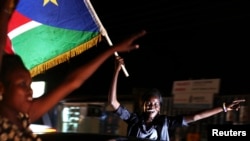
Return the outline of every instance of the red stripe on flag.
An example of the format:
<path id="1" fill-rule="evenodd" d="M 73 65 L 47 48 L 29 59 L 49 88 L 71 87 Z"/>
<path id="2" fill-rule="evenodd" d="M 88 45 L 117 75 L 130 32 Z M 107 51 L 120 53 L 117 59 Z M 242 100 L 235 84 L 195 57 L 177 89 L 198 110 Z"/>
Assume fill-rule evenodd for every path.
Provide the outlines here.
<path id="1" fill-rule="evenodd" d="M 20 13 L 18 11 L 14 11 L 14 12 L 9 22 L 10 24 L 8 26 L 8 32 L 9 32 L 18 27 L 22 25 L 31 21 L 32 21 L 32 20 L 24 16 Z"/>

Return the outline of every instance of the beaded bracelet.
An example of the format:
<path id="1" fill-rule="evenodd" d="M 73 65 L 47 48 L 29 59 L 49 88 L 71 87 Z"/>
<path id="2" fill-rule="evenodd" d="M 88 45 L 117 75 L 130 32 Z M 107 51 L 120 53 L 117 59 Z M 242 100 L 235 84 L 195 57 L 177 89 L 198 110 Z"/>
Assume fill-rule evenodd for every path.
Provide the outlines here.
<path id="1" fill-rule="evenodd" d="M 226 103 L 224 101 L 222 107 L 224 112 L 228 112 L 227 111 Z"/>

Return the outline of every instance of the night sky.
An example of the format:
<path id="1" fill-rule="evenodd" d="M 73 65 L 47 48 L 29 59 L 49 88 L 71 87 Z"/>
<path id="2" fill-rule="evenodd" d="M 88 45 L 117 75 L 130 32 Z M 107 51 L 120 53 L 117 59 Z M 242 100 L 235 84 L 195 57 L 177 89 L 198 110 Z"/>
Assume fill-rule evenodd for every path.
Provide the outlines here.
<path id="1" fill-rule="evenodd" d="M 180 80 L 204 79 L 217 78 L 221 79 L 220 95 L 245 94 L 250 94 L 250 90 L 249 47 L 250 15 L 249 2 L 243 1 L 208 1 L 204 2 L 189 0 L 167 0 L 147 1 L 125 0 L 121 1 L 111 0 L 92 0 L 92 3 L 98 15 L 114 44 L 133 33 L 143 29 L 147 30 L 148 34 L 137 42 L 142 46 L 139 50 L 124 54 L 120 54 L 125 60 L 126 69 L 131 76 L 127 77 L 121 72 L 118 83 L 118 93 L 128 95 L 132 93 L 133 88 L 149 88 L 156 87 L 162 90 L 165 96 L 171 95 L 173 81 Z M 105 40 L 96 46 L 69 61 L 59 65 L 35 77 L 34 80 L 44 80 L 48 81 L 47 88 L 49 90 L 56 86 L 59 81 L 63 79 L 65 75 L 75 68 L 84 63 L 105 49 L 109 47 Z M 114 68 L 114 58 L 110 57 L 81 88 L 75 91 L 72 95 L 107 95 L 110 85 L 112 75 Z"/>

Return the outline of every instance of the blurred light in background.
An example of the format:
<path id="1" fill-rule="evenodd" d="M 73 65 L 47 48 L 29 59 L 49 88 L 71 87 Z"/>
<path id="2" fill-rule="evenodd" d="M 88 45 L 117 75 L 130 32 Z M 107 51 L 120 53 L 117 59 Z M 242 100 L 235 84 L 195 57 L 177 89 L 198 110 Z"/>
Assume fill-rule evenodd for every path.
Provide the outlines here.
<path id="1" fill-rule="evenodd" d="M 35 81 L 31 83 L 31 87 L 33 91 L 33 98 L 37 98 L 43 95 L 45 91 L 46 83 L 45 81 Z"/>
<path id="2" fill-rule="evenodd" d="M 42 134 L 47 133 L 56 132 L 56 129 L 49 127 L 51 126 L 44 125 L 32 124 L 31 123 L 30 128 L 33 132 L 33 133 L 38 134 Z"/>

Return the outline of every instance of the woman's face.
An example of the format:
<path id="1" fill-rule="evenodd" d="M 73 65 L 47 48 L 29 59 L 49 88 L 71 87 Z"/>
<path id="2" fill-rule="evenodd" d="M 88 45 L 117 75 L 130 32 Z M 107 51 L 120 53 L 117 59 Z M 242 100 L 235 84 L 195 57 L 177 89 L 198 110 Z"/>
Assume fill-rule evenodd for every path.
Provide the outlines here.
<path id="1" fill-rule="evenodd" d="M 159 115 L 160 109 L 160 102 L 158 97 L 156 96 L 154 96 L 148 99 L 148 100 L 144 102 L 143 107 L 143 112 L 149 114 L 151 118 L 152 117 L 155 117 L 158 113 Z"/>
<path id="2" fill-rule="evenodd" d="M 4 103 L 4 104 L 13 110 L 20 112 L 24 112 L 27 113 L 31 104 L 32 99 L 32 95 L 33 93 L 31 88 L 31 84 L 32 80 L 29 71 L 23 68 L 19 68 L 15 70 L 10 72 L 6 78 L 8 83 L 9 84 L 5 84 L 2 103 L 3 101 Z"/>

